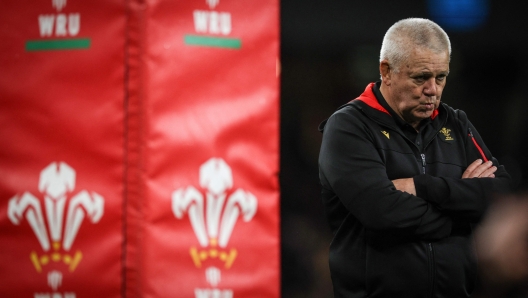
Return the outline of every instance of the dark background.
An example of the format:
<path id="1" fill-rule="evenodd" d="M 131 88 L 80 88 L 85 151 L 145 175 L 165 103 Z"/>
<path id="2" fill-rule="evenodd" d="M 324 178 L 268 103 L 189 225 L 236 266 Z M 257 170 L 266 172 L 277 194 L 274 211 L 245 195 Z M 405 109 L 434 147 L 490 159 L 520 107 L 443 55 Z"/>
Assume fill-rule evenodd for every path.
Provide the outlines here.
<path id="1" fill-rule="evenodd" d="M 281 90 L 281 173 L 282 297 L 332 297 L 332 291 L 327 260 L 331 234 L 325 219 L 321 202 L 317 162 L 321 136 L 317 129 L 319 123 L 328 117 L 339 106 L 358 96 L 369 83 L 379 79 L 378 63 L 381 43 L 386 30 L 398 20 L 410 17 L 420 17 L 434 20 L 442 26 L 450 37 L 452 45 L 451 71 L 442 98 L 449 105 L 464 110 L 483 138 L 488 147 L 510 173 L 521 191 L 528 189 L 528 121 L 525 115 L 528 105 L 525 89 L 528 85 L 528 9 L 524 1 L 438 0 L 407 1 L 385 0 L 359 1 L 283 0 L 281 4 L 281 55 L 282 67 Z M 447 24 L 447 21 L 470 23 L 469 29 Z M 448 5 L 452 11 L 442 11 L 438 5 Z M 480 5 L 481 9 L 471 8 L 471 4 Z"/>

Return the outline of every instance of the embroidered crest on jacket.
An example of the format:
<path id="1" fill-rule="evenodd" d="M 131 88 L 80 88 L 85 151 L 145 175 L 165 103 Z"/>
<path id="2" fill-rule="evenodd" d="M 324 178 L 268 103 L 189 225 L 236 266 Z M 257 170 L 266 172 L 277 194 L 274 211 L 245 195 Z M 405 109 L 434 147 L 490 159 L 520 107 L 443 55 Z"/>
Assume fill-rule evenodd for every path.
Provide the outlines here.
<path id="1" fill-rule="evenodd" d="M 452 130 L 444 127 L 440 130 L 440 132 L 443 136 L 445 141 L 453 141 L 454 139 L 450 134 L 451 131 Z"/>

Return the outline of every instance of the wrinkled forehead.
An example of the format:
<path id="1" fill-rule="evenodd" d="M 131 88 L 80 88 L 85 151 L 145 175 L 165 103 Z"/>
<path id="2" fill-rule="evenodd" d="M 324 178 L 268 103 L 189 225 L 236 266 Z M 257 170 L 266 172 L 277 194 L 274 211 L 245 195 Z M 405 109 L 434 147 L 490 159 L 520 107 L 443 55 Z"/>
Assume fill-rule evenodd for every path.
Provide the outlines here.
<path id="1" fill-rule="evenodd" d="M 402 66 L 426 65 L 436 66 L 434 68 L 445 68 L 447 71 L 449 68 L 450 56 L 447 49 L 441 50 L 432 49 L 427 47 L 412 47 L 414 48 L 409 48 L 406 54 L 402 60 Z"/>

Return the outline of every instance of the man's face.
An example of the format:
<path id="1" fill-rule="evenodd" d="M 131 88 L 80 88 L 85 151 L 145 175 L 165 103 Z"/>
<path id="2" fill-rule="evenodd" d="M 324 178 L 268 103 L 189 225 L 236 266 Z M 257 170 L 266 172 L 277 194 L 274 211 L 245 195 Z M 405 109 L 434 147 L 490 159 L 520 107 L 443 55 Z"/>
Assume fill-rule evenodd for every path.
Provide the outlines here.
<path id="1" fill-rule="evenodd" d="M 408 59 L 400 65 L 399 72 L 394 72 L 392 68 L 386 74 L 383 79 L 388 94 L 384 94 L 389 104 L 403 119 L 417 129 L 420 121 L 431 116 L 434 110 L 438 108 L 440 101 L 443 89 L 446 83 L 446 78 L 449 72 L 449 55 L 447 50 L 443 53 L 437 53 L 425 48 L 415 48 L 411 53 Z"/>

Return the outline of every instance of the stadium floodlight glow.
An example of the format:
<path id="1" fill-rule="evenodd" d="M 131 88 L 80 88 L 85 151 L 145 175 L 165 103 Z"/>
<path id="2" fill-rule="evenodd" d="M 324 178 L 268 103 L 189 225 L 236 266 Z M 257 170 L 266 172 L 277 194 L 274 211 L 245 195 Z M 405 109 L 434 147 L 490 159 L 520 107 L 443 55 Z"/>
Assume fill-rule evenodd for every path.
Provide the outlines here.
<path id="1" fill-rule="evenodd" d="M 489 0 L 428 0 L 427 3 L 430 16 L 431 14 L 431 19 L 436 22 L 445 29 L 456 31 L 471 31 L 477 29 L 486 23 L 489 13 Z"/>

